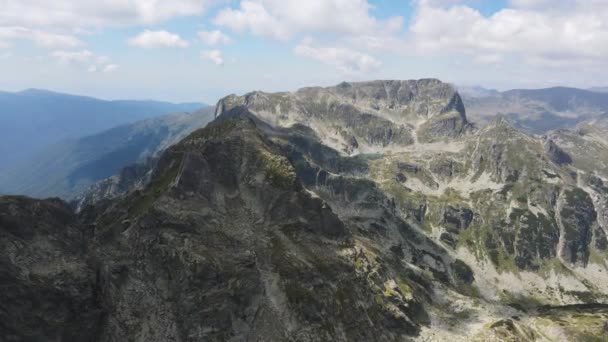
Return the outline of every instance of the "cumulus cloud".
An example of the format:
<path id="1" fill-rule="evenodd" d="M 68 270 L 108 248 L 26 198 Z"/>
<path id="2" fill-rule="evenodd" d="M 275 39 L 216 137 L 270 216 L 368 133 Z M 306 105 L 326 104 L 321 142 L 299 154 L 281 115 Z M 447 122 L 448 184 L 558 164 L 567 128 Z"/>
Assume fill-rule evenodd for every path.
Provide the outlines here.
<path id="1" fill-rule="evenodd" d="M 608 57 L 608 4 L 606 0 L 512 0 L 509 7 L 488 16 L 469 6 L 461 4 L 439 4 L 435 1 L 419 0 L 411 29 L 417 48 L 424 52 L 461 52 L 473 55 L 475 59 L 484 62 L 498 61 L 507 56 L 515 56 L 529 62 L 540 63 L 546 65 L 560 65 L 573 63 L 577 65 L 603 63 Z"/>
<path id="2" fill-rule="evenodd" d="M 212 31 L 199 31 L 197 35 L 201 41 L 208 45 L 212 45 L 227 44 L 231 43 L 231 38 L 219 30 L 214 30 Z"/>
<path id="3" fill-rule="evenodd" d="M 102 70 L 104 72 L 111 72 L 117 69 L 118 67 L 118 65 L 114 64 L 107 64 L 109 65 L 105 65 Z"/>
<path id="4" fill-rule="evenodd" d="M 157 31 L 145 30 L 145 31 L 134 37 L 129 40 L 129 45 L 145 48 L 153 48 L 172 47 L 185 48 L 189 46 L 189 43 L 181 38 L 179 35 L 175 34 L 162 30 Z"/>
<path id="5" fill-rule="evenodd" d="M 101 55 L 97 55 L 88 50 L 74 51 L 57 50 L 50 53 L 50 56 L 58 60 L 61 64 L 74 66 L 83 68 L 90 72 L 110 72 L 117 69 L 118 65 L 112 63 L 109 57 Z"/>
<path id="6" fill-rule="evenodd" d="M 13 40 L 28 40 L 34 43 L 35 45 L 46 48 L 71 48 L 79 46 L 83 44 L 80 40 L 73 36 L 60 34 L 55 34 L 43 31 L 16 26 L 12 26 L 10 27 L 0 27 L 0 44 L 4 45 L 8 47 Z"/>
<path id="7" fill-rule="evenodd" d="M 381 62 L 369 55 L 352 49 L 341 47 L 323 47 L 315 46 L 311 40 L 306 39 L 295 47 L 294 51 L 296 55 L 309 58 L 331 66 L 346 74 L 366 73 L 381 67 Z"/>
<path id="8" fill-rule="evenodd" d="M 59 60 L 62 64 L 83 64 L 89 61 L 94 55 L 91 51 L 87 50 L 77 51 L 67 51 L 59 50 L 57 51 L 53 51 L 50 55 L 55 58 Z"/>
<path id="9" fill-rule="evenodd" d="M 198 15 L 202 14 L 208 1 L 204 0 L 174 0 L 170 1 L 160 0 L 55 0 L 3 0 L 0 15 L 0 26 L 7 26 L 11 25 L 31 27 L 39 27 L 44 26 L 68 28 L 95 28 L 118 25 L 153 24 L 165 21 L 176 17 Z"/>
<path id="10" fill-rule="evenodd" d="M 202 59 L 210 61 L 215 64 L 219 66 L 224 64 L 224 59 L 221 51 L 217 50 L 212 50 L 202 51 L 201 56 Z"/>
<path id="11" fill-rule="evenodd" d="M 51 48 L 72 48 L 83 44 L 72 34 L 86 32 L 107 27 L 152 24 L 160 23 L 178 17 L 200 15 L 204 12 L 206 6 L 216 0 L 68 0 L 1 0 L 0 5 L 0 47 L 9 47 L 12 40 L 29 40 L 39 46 Z M 6 31 L 18 31 L 11 33 L 11 37 L 6 38 Z"/>
<path id="12" fill-rule="evenodd" d="M 344 35 L 356 35 L 392 32 L 401 28 L 402 18 L 396 17 L 381 21 L 370 15 L 371 5 L 365 0 L 309 0 L 305 1 L 297 0 L 241 0 L 239 8 L 228 8 L 219 12 L 213 21 L 216 25 L 227 27 L 238 32 L 243 32 L 247 31 L 259 36 L 264 36 L 280 40 L 286 40 L 299 33 L 334 33 Z"/>

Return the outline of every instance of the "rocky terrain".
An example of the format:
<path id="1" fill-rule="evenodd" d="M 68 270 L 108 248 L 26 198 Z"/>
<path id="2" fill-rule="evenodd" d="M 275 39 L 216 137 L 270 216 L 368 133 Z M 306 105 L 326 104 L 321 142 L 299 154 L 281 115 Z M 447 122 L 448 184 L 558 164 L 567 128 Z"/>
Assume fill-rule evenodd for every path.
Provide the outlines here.
<path id="1" fill-rule="evenodd" d="M 294 93 L 281 93 L 271 94 L 260 92 L 254 92 L 241 96 L 229 96 L 221 100 L 216 107 L 216 115 L 236 106 L 244 105 L 256 113 L 258 117 L 274 125 L 289 126 L 297 123 L 305 125 L 313 129 L 328 147 L 351 154 L 381 152 L 388 147 L 404 149 L 418 142 L 438 142 L 464 135 L 471 127 L 466 118 L 464 106 L 458 93 L 449 85 L 433 79 L 416 81 L 380 81 L 360 83 L 342 83 L 334 87 L 326 88 L 303 88 Z"/>
<path id="2" fill-rule="evenodd" d="M 460 95 L 450 86 L 435 80 L 346 83 L 327 88 L 305 88 L 293 93 L 231 95 L 218 102 L 215 121 L 172 146 L 142 169 L 124 169 L 120 176 L 96 187 L 87 201 L 82 202 L 77 215 L 62 201 L 0 197 L 0 315 L 0 334 L 8 341 L 35 340 L 88 341 L 448 341 L 602 341 L 608 339 L 608 239 L 608 142 L 605 127 L 594 122 L 540 136 L 525 134 L 502 116 L 479 129 L 469 122 Z"/>

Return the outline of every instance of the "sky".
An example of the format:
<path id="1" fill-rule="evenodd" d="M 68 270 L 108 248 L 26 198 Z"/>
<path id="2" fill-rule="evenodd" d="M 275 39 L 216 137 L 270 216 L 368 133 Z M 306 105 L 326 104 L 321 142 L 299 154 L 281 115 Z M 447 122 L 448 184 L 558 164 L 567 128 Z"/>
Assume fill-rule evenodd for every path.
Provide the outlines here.
<path id="1" fill-rule="evenodd" d="M 554 86 L 594 87 L 608 85 L 608 0 L 230 0 L 0 0 L 0 90 L 17 91 L 29 88 L 39 88 L 109 99 L 152 99 L 176 101 L 200 101 L 213 104 L 221 97 L 232 93 L 241 94 L 253 90 L 276 91 L 294 90 L 303 86 L 330 85 L 345 81 L 359 81 L 377 79 L 413 79 L 433 77 L 462 86 L 482 86 L 501 90 L 515 88 L 536 88 Z"/>

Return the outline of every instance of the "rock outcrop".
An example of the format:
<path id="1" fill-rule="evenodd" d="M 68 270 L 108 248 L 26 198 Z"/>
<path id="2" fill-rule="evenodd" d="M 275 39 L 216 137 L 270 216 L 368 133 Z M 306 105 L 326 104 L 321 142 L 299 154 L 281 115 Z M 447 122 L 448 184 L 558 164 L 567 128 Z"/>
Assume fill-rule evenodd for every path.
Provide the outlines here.
<path id="1" fill-rule="evenodd" d="M 548 140 L 544 146 L 545 152 L 549 157 L 552 161 L 559 165 L 572 164 L 572 158 L 558 146 L 557 146 L 553 140 Z"/>
<path id="2" fill-rule="evenodd" d="M 322 88 L 304 88 L 292 93 L 272 93 L 254 92 L 241 96 L 231 95 L 219 101 L 215 111 L 218 116 L 234 107 L 244 105 L 262 119 L 274 125 L 287 127 L 296 123 L 308 125 L 317 132 L 325 144 L 345 153 L 376 151 L 386 148 L 399 148 L 419 142 L 429 142 L 451 140 L 460 137 L 472 127 L 467 121 L 463 103 L 457 92 L 449 85 L 433 79 L 424 79 L 416 81 L 379 81 L 355 83 L 342 83 L 334 87 Z"/>
<path id="3" fill-rule="evenodd" d="M 98 275 L 87 253 L 85 232 L 68 206 L 60 200 L 35 200 L 22 197 L 0 197 L 0 335 L 3 341 L 94 341 L 100 333 L 104 315 L 103 306 L 99 299 Z"/>

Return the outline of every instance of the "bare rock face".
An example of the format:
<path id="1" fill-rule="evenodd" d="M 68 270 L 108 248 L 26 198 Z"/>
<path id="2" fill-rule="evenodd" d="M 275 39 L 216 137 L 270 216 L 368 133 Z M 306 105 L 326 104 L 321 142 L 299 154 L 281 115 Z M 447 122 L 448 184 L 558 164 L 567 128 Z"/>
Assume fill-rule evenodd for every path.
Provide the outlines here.
<path id="1" fill-rule="evenodd" d="M 597 222 L 597 213 L 591 198 L 586 192 L 579 188 L 566 191 L 565 196 L 564 206 L 561 211 L 561 218 L 565 229 L 563 238 L 564 242 L 564 246 L 561 252 L 562 256 L 572 263 L 580 263 L 584 265 L 588 262 L 593 229 Z"/>
<path id="2" fill-rule="evenodd" d="M 471 127 L 467 120 L 462 100 L 456 91 L 449 85 L 433 79 L 424 79 L 415 81 L 379 81 L 355 83 L 342 83 L 334 87 L 322 88 L 304 88 L 292 93 L 272 93 L 255 92 L 240 96 L 232 95 L 220 100 L 216 108 L 216 117 L 236 106 L 244 105 L 262 119 L 274 125 L 287 126 L 297 123 L 308 125 L 316 131 L 327 145 L 349 153 L 356 151 L 372 151 L 387 147 L 399 148 L 419 142 L 429 142 L 449 140 L 460 137 Z M 352 148 L 353 137 L 358 143 L 356 147 Z"/>
<path id="3" fill-rule="evenodd" d="M 95 269 L 89 264 L 84 234 L 70 208 L 59 200 L 35 200 L 19 197 L 0 197 L 0 335 L 4 341 L 92 341 L 97 338 L 102 324 L 103 314 L 102 304 L 99 300 L 99 291 Z"/>
<path id="4" fill-rule="evenodd" d="M 559 165 L 572 164 L 572 158 L 564 151 L 552 140 L 548 140 L 544 146 L 545 152 L 549 157 L 552 161 Z"/>
<path id="5" fill-rule="evenodd" d="M 470 209 L 466 208 L 455 208 L 451 206 L 447 206 L 443 212 L 443 222 L 450 228 L 457 232 L 464 229 L 468 228 L 473 220 L 474 214 Z"/>

